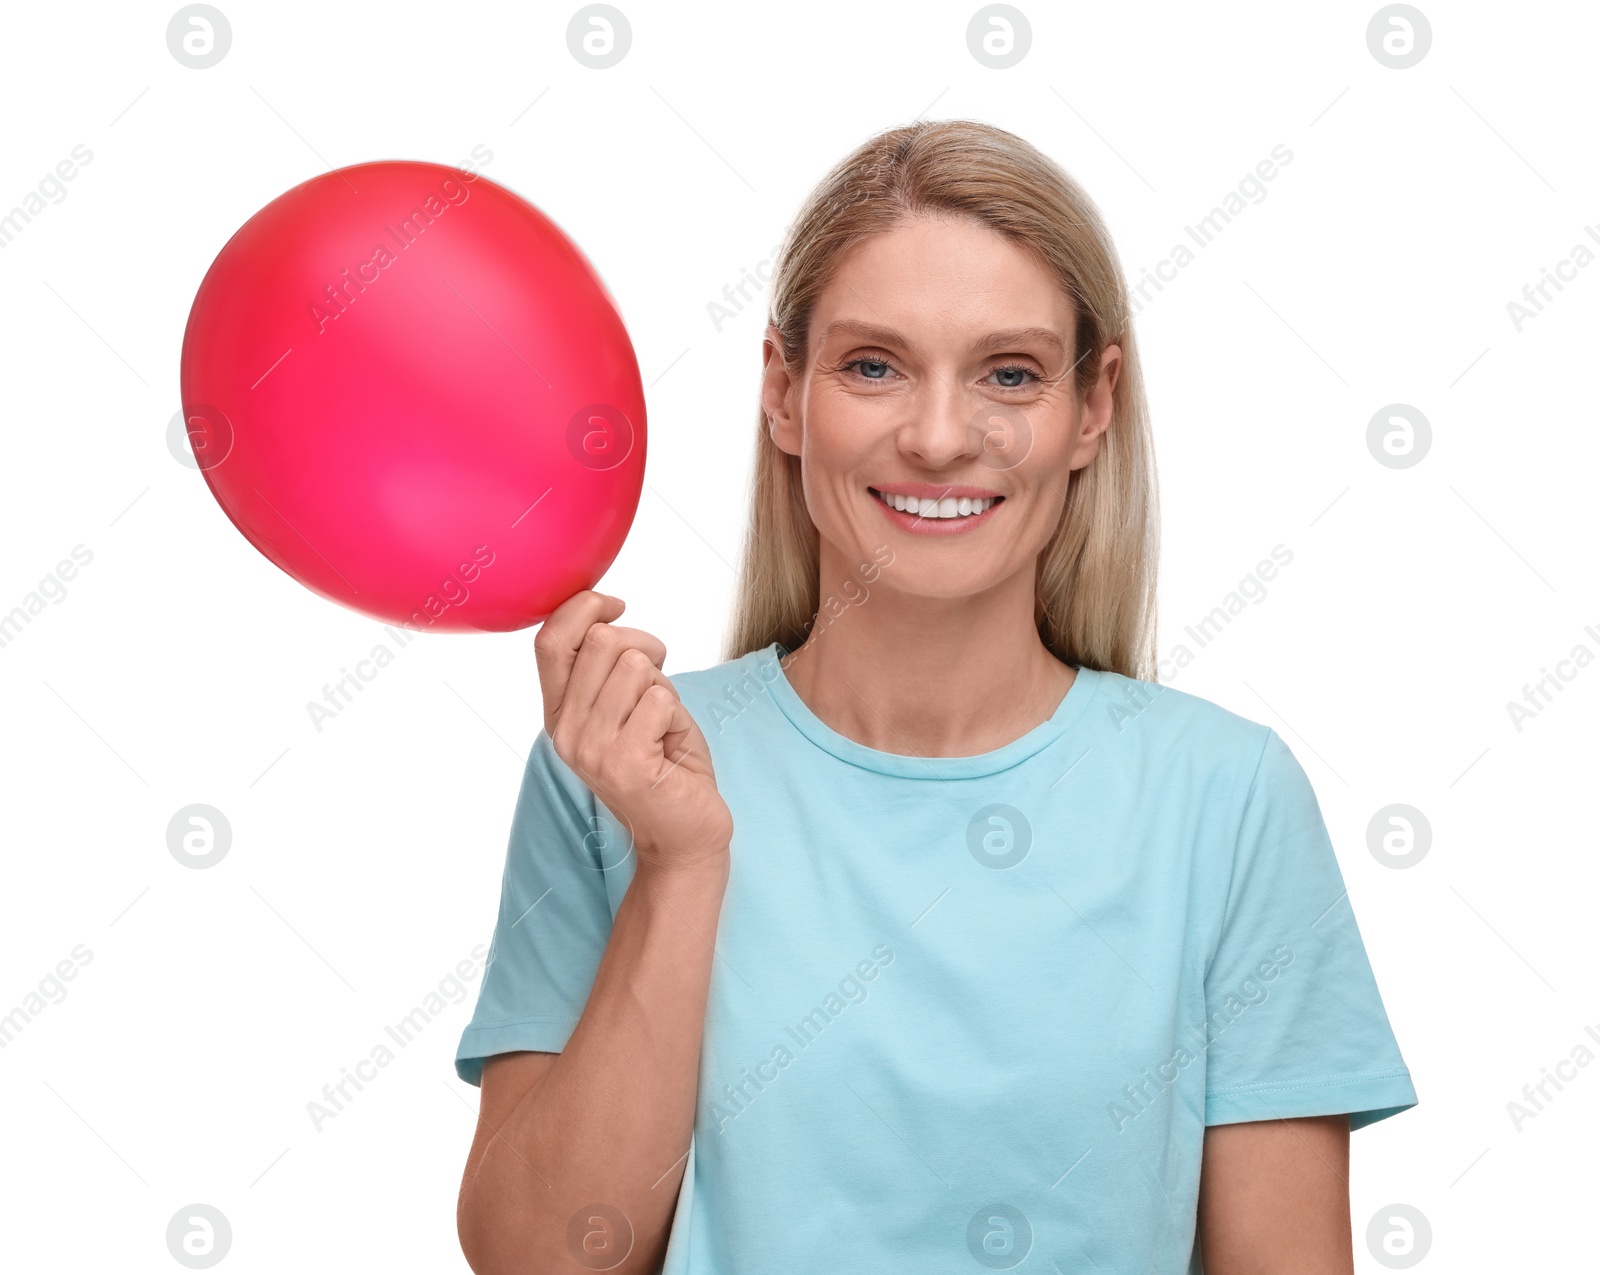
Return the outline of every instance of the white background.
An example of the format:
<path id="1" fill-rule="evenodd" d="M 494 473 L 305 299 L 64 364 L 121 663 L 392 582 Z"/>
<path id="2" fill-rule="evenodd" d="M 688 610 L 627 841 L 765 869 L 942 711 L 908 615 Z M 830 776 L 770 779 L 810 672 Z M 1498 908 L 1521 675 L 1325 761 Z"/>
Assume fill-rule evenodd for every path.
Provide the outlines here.
<path id="1" fill-rule="evenodd" d="M 564 34 L 576 5 L 222 3 L 233 47 L 212 69 L 185 68 L 166 48 L 167 6 L 11 6 L 0 51 L 0 214 L 82 143 L 94 160 L 0 252 L 4 449 L 0 472 L 0 612 L 17 605 L 79 543 L 94 559 L 0 654 L 5 824 L 0 1015 L 81 943 L 93 960 L 0 1051 L 2 1263 L 15 1270 L 173 1271 L 163 1234 L 179 1207 L 204 1201 L 233 1225 L 226 1270 L 461 1269 L 453 1206 L 478 1099 L 450 1066 L 478 981 L 319 1133 L 305 1107 L 490 935 L 521 762 L 540 724 L 532 635 L 422 635 L 320 734 L 305 705 L 383 637 L 379 624 L 312 595 L 251 548 L 167 444 L 186 314 L 206 266 L 250 213 L 326 168 L 389 157 L 462 163 L 477 144 L 494 152 L 482 173 L 538 204 L 583 247 L 620 303 L 648 389 L 650 458 L 636 524 L 604 585 L 669 646 L 669 673 L 717 662 L 746 508 L 763 306 L 715 330 L 706 306 L 772 249 L 811 184 L 869 134 L 918 116 L 979 118 L 1016 131 L 1060 161 L 1098 201 L 1135 280 L 1281 142 L 1293 162 L 1140 316 L 1163 499 L 1162 653 L 1279 543 L 1294 561 L 1173 683 L 1280 730 L 1314 780 L 1420 1106 L 1355 1135 L 1351 1179 L 1358 1271 L 1381 1271 L 1364 1242 L 1368 1219 L 1396 1201 L 1422 1210 L 1434 1232 L 1424 1271 L 1558 1270 L 1591 1258 L 1600 1065 L 1589 1066 L 1518 1132 L 1506 1108 L 1600 1023 L 1592 801 L 1599 666 L 1591 665 L 1519 732 L 1505 705 L 1580 643 L 1596 654 L 1594 361 L 1600 263 L 1585 268 L 1519 333 L 1506 306 L 1600 224 L 1594 136 L 1600 14 L 1590 6 L 1425 5 L 1434 44 L 1418 66 L 1389 70 L 1367 50 L 1372 4 L 1026 6 L 1034 43 L 1014 69 L 980 66 L 964 34 L 976 7 L 922 1 L 768 6 L 628 3 L 632 49 L 608 71 L 578 64 Z M 235 839 L 221 864 L 196 872 L 167 852 L 168 819 L 195 801 L 224 811 Z M 1368 853 L 1367 821 L 1394 801 L 1425 812 L 1434 841 L 1419 865 L 1398 871 Z M 1399 401 L 1431 421 L 1432 449 L 1408 470 L 1379 465 L 1365 444 L 1369 418 Z"/>

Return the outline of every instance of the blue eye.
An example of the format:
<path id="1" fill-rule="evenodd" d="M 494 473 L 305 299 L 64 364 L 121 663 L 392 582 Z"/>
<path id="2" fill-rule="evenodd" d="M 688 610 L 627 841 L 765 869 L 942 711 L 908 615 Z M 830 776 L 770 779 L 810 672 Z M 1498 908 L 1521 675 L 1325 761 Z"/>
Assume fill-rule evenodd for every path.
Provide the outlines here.
<path id="1" fill-rule="evenodd" d="M 1013 373 L 1021 373 L 1027 376 L 1032 376 L 1036 380 L 1041 379 L 1031 369 L 1020 365 L 1007 365 L 994 369 L 993 374 L 998 375 Z M 1027 382 L 1003 383 L 1001 388 L 1012 389 L 1018 389 L 1027 388 Z"/>

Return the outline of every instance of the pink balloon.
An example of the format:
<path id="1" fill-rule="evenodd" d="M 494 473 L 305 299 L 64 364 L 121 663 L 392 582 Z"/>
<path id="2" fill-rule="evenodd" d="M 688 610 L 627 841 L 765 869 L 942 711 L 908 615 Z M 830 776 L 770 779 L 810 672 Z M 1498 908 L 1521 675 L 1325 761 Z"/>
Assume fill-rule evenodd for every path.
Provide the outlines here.
<path id="1" fill-rule="evenodd" d="M 197 291 L 184 334 L 180 374 L 184 417 L 202 475 L 230 520 L 261 553 L 311 590 L 382 621 L 428 631 L 507 631 L 536 624 L 573 593 L 594 586 L 619 552 L 637 507 L 645 462 L 646 415 L 638 364 L 614 299 L 578 247 L 536 207 L 493 181 L 442 165 L 383 160 L 335 170 L 292 188 L 251 217 L 222 248 Z"/>

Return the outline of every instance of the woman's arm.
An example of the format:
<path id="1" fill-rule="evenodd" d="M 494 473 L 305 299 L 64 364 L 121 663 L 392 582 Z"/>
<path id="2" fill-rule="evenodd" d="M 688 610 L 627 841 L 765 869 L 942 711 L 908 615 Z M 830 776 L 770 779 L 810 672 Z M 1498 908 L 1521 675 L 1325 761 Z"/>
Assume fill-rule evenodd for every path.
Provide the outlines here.
<path id="1" fill-rule="evenodd" d="M 1205 1130 L 1198 1224 L 1205 1275 L 1354 1275 L 1348 1185 L 1349 1116 L 1345 1115 L 1215 1125 Z"/>
<path id="2" fill-rule="evenodd" d="M 510 1053 L 489 1058 L 483 1072 L 479 1122 L 464 1176 L 458 1210 L 458 1228 L 464 1254 L 477 1275 L 611 1268 L 623 1274 L 660 1270 L 692 1130 L 700 1049 L 715 934 L 729 864 L 725 853 L 693 868 L 639 869 L 621 904 L 585 1010 L 562 1053 Z M 633 1231 L 627 1261 L 612 1262 L 629 1242 L 598 1210 L 573 1227 L 574 1216 L 596 1203 L 619 1210 Z M 588 1251 L 588 1266 L 577 1260 L 573 1247 Z"/>
<path id="3" fill-rule="evenodd" d="M 614 627 L 622 601 L 585 589 L 550 615 L 535 641 L 548 736 L 555 752 L 626 827 L 635 857 L 635 872 L 618 909 L 583 1012 L 559 1054 L 524 1052 L 492 1057 L 483 1069 L 479 1124 L 464 1173 L 458 1208 L 458 1231 L 464 1254 L 477 1275 L 603 1269 L 629 1274 L 660 1270 L 691 1138 L 701 1043 L 719 917 L 730 869 L 732 815 L 716 788 L 708 743 L 661 670 L 666 648 L 647 632 Z"/>

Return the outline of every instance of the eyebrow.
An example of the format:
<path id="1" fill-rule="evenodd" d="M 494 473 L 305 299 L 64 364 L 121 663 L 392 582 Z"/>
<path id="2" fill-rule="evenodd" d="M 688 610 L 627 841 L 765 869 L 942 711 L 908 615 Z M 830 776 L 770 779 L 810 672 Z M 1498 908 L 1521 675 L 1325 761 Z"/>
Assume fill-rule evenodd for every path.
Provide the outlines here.
<path id="1" fill-rule="evenodd" d="M 996 331 L 975 342 L 972 348 L 977 353 L 987 353 L 995 350 L 1019 347 L 1036 342 L 1049 346 L 1064 355 L 1065 343 L 1057 332 L 1042 326 Z M 825 327 L 818 335 L 819 348 L 831 335 L 849 335 L 870 343 L 906 347 L 912 343 L 894 330 L 854 320 L 836 320 Z"/>

